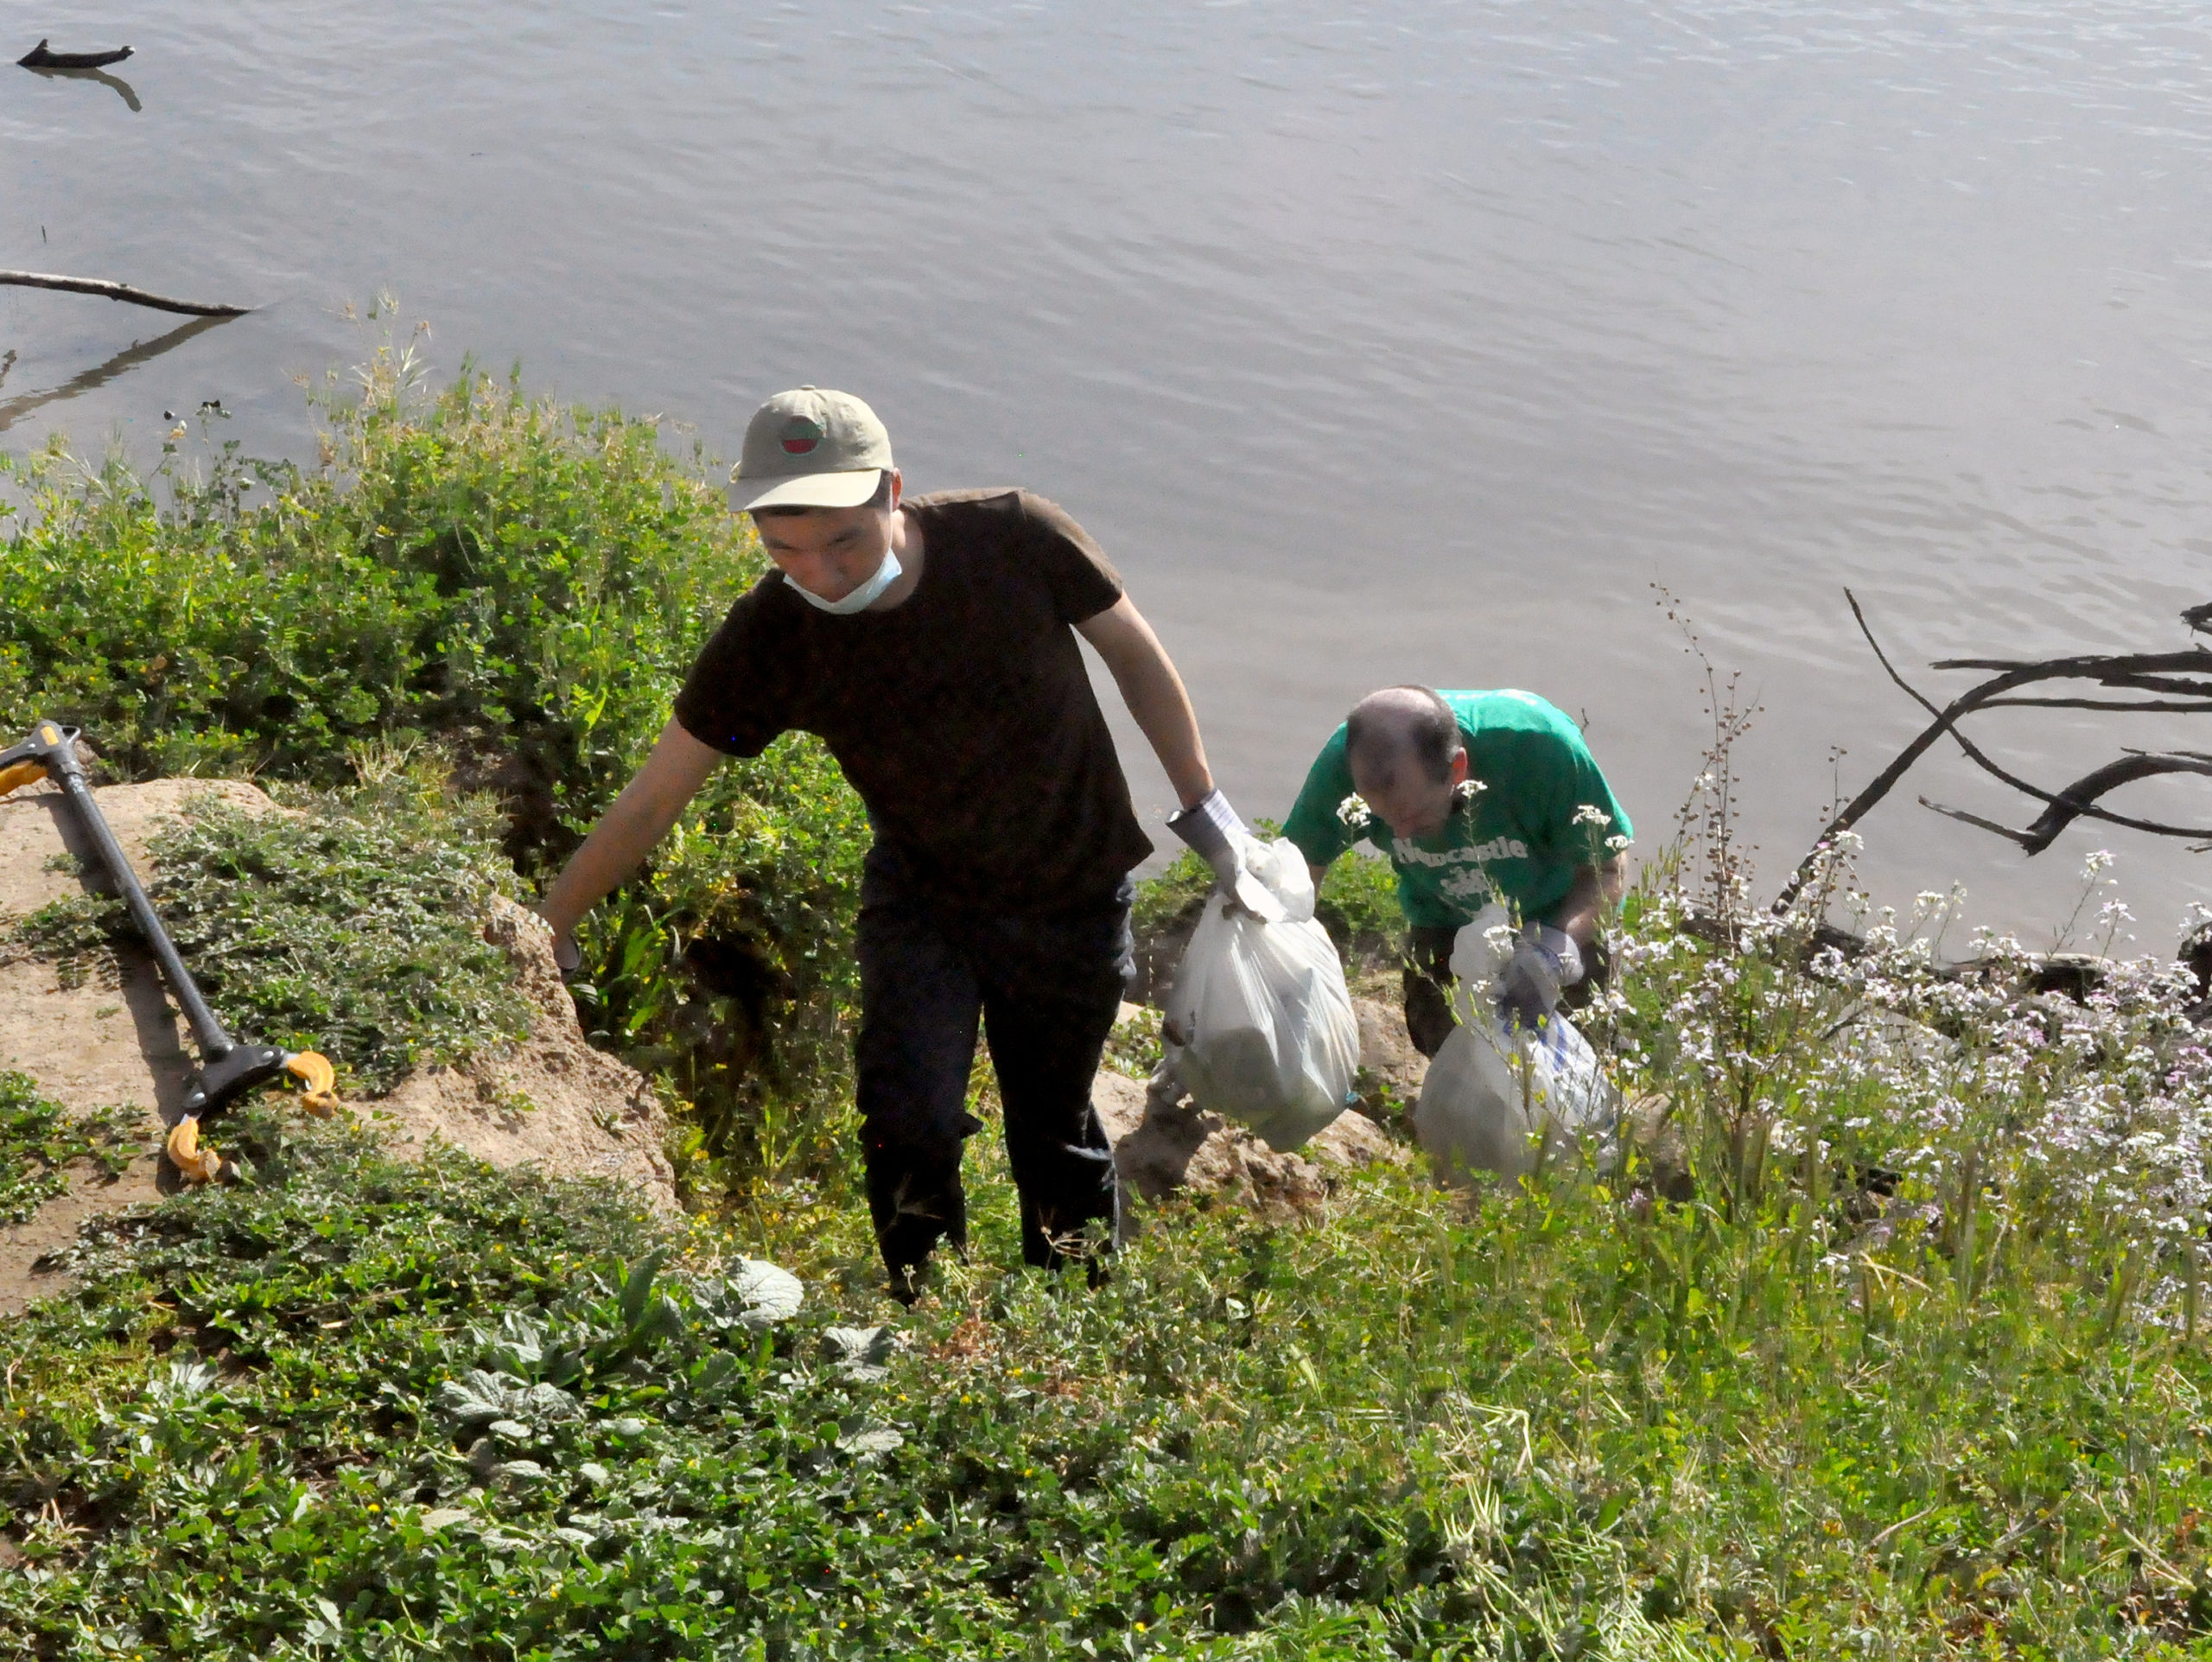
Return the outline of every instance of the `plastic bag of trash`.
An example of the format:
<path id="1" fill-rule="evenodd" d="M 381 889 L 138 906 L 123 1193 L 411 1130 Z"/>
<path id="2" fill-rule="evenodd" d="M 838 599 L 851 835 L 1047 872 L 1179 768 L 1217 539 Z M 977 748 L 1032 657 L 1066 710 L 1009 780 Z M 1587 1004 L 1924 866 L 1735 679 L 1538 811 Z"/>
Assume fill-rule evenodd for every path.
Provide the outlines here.
<path id="1" fill-rule="evenodd" d="M 1618 1098 L 1588 1042 L 1563 1012 L 1554 1012 L 1537 1032 L 1515 1027 L 1497 1014 L 1494 982 L 1510 957 L 1512 931 L 1503 908 L 1491 906 L 1458 933 L 1452 954 L 1453 1004 L 1460 1023 L 1446 1039 L 1427 1073 L 1414 1115 L 1415 1133 L 1442 1181 L 1465 1182 L 1472 1172 L 1493 1172 L 1513 1179 L 1529 1174 L 1567 1139 L 1589 1134 L 1609 1139 L 1618 1119 Z"/>
<path id="2" fill-rule="evenodd" d="M 1314 891 L 1304 855 L 1288 840 L 1248 845 L 1247 865 L 1281 915 L 1264 916 L 1212 895 L 1182 958 L 1166 1007 L 1167 1062 L 1198 1105 L 1245 1125 L 1280 1153 L 1295 1149 L 1336 1118 L 1346 1105 L 1359 1063 L 1358 1031 L 1338 953 L 1325 928 L 1313 919 Z"/>

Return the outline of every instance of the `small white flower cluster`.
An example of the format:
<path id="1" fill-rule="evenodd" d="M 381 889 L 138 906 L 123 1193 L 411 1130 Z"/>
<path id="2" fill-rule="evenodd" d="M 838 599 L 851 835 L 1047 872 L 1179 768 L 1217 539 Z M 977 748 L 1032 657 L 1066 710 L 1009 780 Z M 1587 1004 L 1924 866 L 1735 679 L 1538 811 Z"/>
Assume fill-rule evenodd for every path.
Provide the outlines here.
<path id="1" fill-rule="evenodd" d="M 1878 1224 L 1827 1244 L 1835 1269 L 1905 1239 L 1951 1256 L 1994 1253 L 2007 1236 L 2064 1243 L 2086 1267 L 2139 1263 L 2146 1271 L 2139 1296 L 2151 1320 L 2170 1320 L 2212 1273 L 2212 1037 L 2189 1019 L 2200 991 L 2185 969 L 2150 959 L 2030 952 L 2013 938 L 1976 931 L 1966 958 L 1947 965 L 1936 950 L 1964 895 L 1924 892 L 1903 923 L 1848 882 L 1849 839 L 1837 839 L 1793 906 L 1779 914 L 1752 903 L 1737 870 L 1675 867 L 1673 882 L 1640 895 L 1614 951 L 1618 990 L 1592 1008 L 1585 1024 L 1610 1045 L 1631 1090 L 1666 1097 L 1679 1124 L 1734 1202 L 1791 1178 L 1802 1157 L 1832 1173 L 1878 1175 Z M 2126 910 L 2111 901 L 2099 915 L 2107 949 Z M 2096 884 L 2111 860 L 2102 852 L 2088 859 L 2084 881 Z"/>

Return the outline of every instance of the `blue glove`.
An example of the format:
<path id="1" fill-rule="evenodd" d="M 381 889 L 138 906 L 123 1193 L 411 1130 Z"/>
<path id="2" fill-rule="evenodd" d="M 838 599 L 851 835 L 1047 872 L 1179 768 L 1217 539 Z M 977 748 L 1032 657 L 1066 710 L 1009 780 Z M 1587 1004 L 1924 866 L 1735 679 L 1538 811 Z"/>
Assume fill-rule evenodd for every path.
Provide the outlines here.
<path id="1" fill-rule="evenodd" d="M 1580 951 L 1571 935 L 1548 926 L 1530 925 L 1517 941 L 1514 954 L 1497 981 L 1498 1015 L 1512 1027 L 1538 1029 L 1555 1011 L 1563 989 L 1581 981 L 1585 971 Z"/>

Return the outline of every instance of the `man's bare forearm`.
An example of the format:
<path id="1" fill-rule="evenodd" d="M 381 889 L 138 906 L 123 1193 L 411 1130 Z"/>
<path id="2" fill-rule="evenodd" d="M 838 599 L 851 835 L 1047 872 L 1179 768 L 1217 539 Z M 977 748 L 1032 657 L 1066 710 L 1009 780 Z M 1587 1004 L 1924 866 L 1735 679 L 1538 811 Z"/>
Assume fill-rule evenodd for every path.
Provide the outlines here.
<path id="1" fill-rule="evenodd" d="M 1194 713 L 1182 684 L 1170 665 L 1165 678 L 1146 679 L 1137 686 L 1122 689 L 1130 712 L 1154 749 L 1177 793 L 1180 806 L 1194 806 L 1215 788 L 1205 757 Z"/>
<path id="2" fill-rule="evenodd" d="M 1148 624 L 1125 595 L 1115 607 L 1077 627 L 1105 662 L 1131 715 L 1153 748 L 1184 807 L 1193 806 L 1214 789 L 1194 711 L 1183 682 Z"/>
<path id="3" fill-rule="evenodd" d="M 1584 866 L 1577 869 L 1573 888 L 1550 920 L 1551 925 L 1572 937 L 1580 947 L 1587 947 L 1595 937 L 1599 919 L 1606 909 L 1618 901 L 1625 889 L 1626 863 L 1624 856 L 1617 855 L 1604 866 Z"/>
<path id="4" fill-rule="evenodd" d="M 559 936 L 567 937 L 590 908 L 626 879 L 667 832 L 721 758 L 721 754 L 698 742 L 671 719 L 644 766 L 610 806 L 545 894 L 538 910 Z"/>

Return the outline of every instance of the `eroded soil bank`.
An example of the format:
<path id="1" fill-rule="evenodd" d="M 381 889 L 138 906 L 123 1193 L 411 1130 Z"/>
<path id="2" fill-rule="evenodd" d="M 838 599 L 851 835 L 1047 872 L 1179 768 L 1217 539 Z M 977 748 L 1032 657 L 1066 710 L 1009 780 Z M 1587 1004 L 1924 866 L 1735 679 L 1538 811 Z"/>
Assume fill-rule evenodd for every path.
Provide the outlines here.
<path id="1" fill-rule="evenodd" d="M 443 1141 L 502 1167 L 536 1162 L 555 1175 L 612 1176 L 632 1182 L 658 1207 L 675 1207 L 664 1112 L 644 1076 L 586 1042 L 542 928 L 513 902 L 492 896 L 486 927 L 507 955 L 531 1012 L 527 1041 L 455 1067 L 417 1069 L 385 1096 L 350 1103 L 347 1111 L 404 1151 Z M 143 1114 L 147 1148 L 114 1180 L 86 1166 L 72 1171 L 70 1188 L 23 1224 L 0 1228 L 0 1314 L 12 1313 L 65 1283 L 51 1257 L 67 1245 L 86 1218 L 156 1199 L 162 1190 L 161 1134 L 178 1116 L 194 1063 L 185 1022 L 168 999 L 149 956 L 126 948 L 115 954 L 111 970 L 78 976 L 18 947 L 0 946 L 0 1067 L 29 1074 L 44 1094 L 75 1112 L 127 1104 Z M 24 916 L 87 887 L 79 863 L 91 854 L 56 788 L 41 784 L 0 801 L 0 937 Z M 226 805 L 255 814 L 281 812 L 262 791 L 241 781 L 180 779 L 99 788 L 95 798 L 143 882 L 156 875 L 147 843 L 165 823 L 207 805 Z"/>

